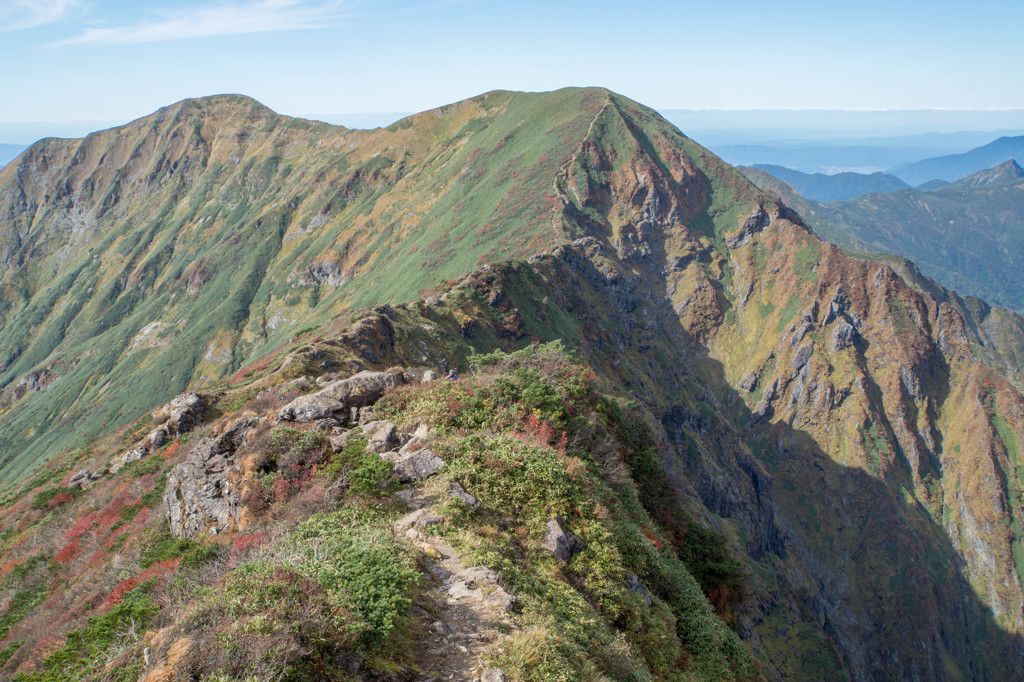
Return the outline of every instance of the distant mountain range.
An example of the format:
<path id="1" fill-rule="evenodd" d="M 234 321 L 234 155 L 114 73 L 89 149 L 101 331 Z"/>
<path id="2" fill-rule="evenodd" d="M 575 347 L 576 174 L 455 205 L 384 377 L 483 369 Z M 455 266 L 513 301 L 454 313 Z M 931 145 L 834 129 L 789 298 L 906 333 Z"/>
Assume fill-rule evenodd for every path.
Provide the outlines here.
<path id="1" fill-rule="evenodd" d="M 776 193 L 787 205 L 796 210 L 815 231 L 836 244 L 862 252 L 885 252 L 912 258 L 925 274 L 958 291 L 1018 310 L 1024 310 L 1024 252 L 1019 248 L 1024 236 L 1024 171 L 1013 159 L 928 191 L 908 189 L 886 194 L 869 194 L 848 201 L 820 202 L 802 196 L 796 189 L 763 170 L 751 168 L 740 169 L 758 186 Z"/>
<path id="2" fill-rule="evenodd" d="M 1001 137 L 988 144 L 960 154 L 953 154 L 924 160 L 892 168 L 889 172 L 903 180 L 910 185 L 915 186 L 937 179 L 948 181 L 953 181 L 1003 162 L 1009 159 L 1024 160 L 1024 135 L 1014 137 Z"/>
<path id="3" fill-rule="evenodd" d="M 804 197 L 821 201 L 843 200 L 870 193 L 886 193 L 908 188 L 910 186 L 893 175 L 879 172 L 868 174 L 844 172 L 831 175 L 822 173 L 809 174 L 781 166 L 766 164 L 757 164 L 752 167 L 760 169 L 789 184 Z"/>

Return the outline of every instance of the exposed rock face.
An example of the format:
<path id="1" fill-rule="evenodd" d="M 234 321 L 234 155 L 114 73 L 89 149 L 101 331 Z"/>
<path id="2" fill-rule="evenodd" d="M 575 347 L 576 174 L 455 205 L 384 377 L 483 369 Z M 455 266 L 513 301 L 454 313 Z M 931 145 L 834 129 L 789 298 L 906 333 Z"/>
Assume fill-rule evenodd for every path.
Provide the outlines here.
<path id="1" fill-rule="evenodd" d="M 69 487 L 77 485 L 83 487 L 87 485 L 91 479 L 92 475 L 88 469 L 82 469 L 77 472 L 69 479 L 68 484 Z"/>
<path id="2" fill-rule="evenodd" d="M 285 421 L 306 422 L 329 418 L 348 419 L 350 411 L 366 408 L 378 400 L 384 391 L 404 383 L 404 374 L 367 371 L 362 371 L 349 378 L 326 383 L 323 388 L 315 393 L 298 397 L 279 411 L 279 419 Z M 362 419 L 356 417 L 353 421 Z"/>
<path id="3" fill-rule="evenodd" d="M 171 531 L 175 537 L 195 538 L 205 534 L 216 534 L 229 528 L 237 521 L 239 492 L 233 479 L 236 450 L 244 443 L 247 436 L 257 427 L 259 420 L 250 418 L 238 421 L 217 438 L 202 438 L 193 448 L 184 462 L 177 465 L 169 471 L 164 500 Z"/>
<path id="4" fill-rule="evenodd" d="M 196 393 L 189 392 L 177 396 L 169 403 L 154 411 L 151 417 L 163 423 L 152 431 L 135 447 L 126 452 L 111 470 L 117 471 L 121 466 L 140 459 L 168 442 L 189 432 L 202 423 L 205 402 L 202 396 Z"/>
<path id="5" fill-rule="evenodd" d="M 300 396 L 279 410 L 278 418 L 283 421 L 308 422 L 331 418 L 344 413 L 345 405 L 334 399 L 317 393 L 310 395 Z"/>
<path id="6" fill-rule="evenodd" d="M 386 390 L 394 388 L 405 383 L 404 374 L 397 372 L 390 373 L 370 371 L 362 371 L 348 378 L 326 384 L 324 388 L 316 394 L 335 399 L 347 407 L 365 407 L 373 404 L 381 397 Z"/>
<path id="7" fill-rule="evenodd" d="M 399 435 L 396 425 L 389 421 L 372 421 L 360 425 L 361 430 L 368 440 L 368 449 L 379 454 L 394 450 L 400 446 Z"/>
<path id="8" fill-rule="evenodd" d="M 411 482 L 426 479 L 438 472 L 444 464 L 443 460 L 427 447 L 408 455 L 396 461 L 394 471 L 394 475 L 402 482 Z"/>
<path id="9" fill-rule="evenodd" d="M 559 517 L 553 517 L 547 521 L 548 531 L 541 546 L 556 559 L 563 562 L 568 563 L 587 547 L 580 538 L 565 528 L 563 519 Z"/>

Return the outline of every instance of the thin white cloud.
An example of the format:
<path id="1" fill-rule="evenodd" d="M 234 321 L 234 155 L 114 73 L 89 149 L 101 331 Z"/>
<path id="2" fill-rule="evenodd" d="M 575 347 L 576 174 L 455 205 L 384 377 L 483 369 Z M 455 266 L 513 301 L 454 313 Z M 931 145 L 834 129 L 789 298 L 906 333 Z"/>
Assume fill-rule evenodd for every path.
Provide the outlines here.
<path id="1" fill-rule="evenodd" d="M 342 16 L 342 3 L 338 0 L 314 3 L 303 0 L 250 0 L 236 3 L 225 3 L 165 13 L 157 20 L 140 22 L 133 25 L 104 28 L 87 28 L 82 34 L 67 40 L 52 43 L 51 46 L 78 45 L 124 45 L 253 33 L 315 29 L 335 25 Z"/>
<path id="2" fill-rule="evenodd" d="M 33 28 L 58 21 L 74 14 L 83 6 L 81 0 L 0 0 L 0 31 L 13 31 Z"/>

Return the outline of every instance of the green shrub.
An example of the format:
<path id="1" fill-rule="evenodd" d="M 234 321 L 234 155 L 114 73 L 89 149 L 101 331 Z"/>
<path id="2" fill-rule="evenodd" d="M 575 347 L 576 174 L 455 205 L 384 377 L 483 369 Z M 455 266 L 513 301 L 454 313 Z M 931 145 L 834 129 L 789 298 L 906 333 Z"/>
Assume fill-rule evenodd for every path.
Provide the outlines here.
<path id="1" fill-rule="evenodd" d="M 48 508 L 53 501 L 61 495 L 65 502 L 75 498 L 80 494 L 81 490 L 77 485 L 73 487 L 61 487 L 53 488 L 40 492 L 33 500 L 30 506 L 35 510 L 40 510 Z"/>
<path id="2" fill-rule="evenodd" d="M 141 634 L 150 620 L 159 610 L 147 594 L 151 584 L 144 583 L 128 594 L 125 599 L 103 614 L 89 619 L 85 627 L 69 634 L 65 646 L 49 655 L 34 672 L 16 674 L 14 679 L 20 682 L 62 682 L 72 679 L 93 678 L 103 667 L 106 662 L 106 652 L 131 630 Z"/>
<path id="3" fill-rule="evenodd" d="M 351 489 L 356 492 L 369 495 L 380 495 L 391 474 L 394 465 L 390 462 L 382 459 L 375 453 L 366 451 L 367 439 L 361 435 L 350 440 L 342 451 L 337 453 L 333 457 L 319 473 L 332 481 L 343 474 L 347 474 Z"/>

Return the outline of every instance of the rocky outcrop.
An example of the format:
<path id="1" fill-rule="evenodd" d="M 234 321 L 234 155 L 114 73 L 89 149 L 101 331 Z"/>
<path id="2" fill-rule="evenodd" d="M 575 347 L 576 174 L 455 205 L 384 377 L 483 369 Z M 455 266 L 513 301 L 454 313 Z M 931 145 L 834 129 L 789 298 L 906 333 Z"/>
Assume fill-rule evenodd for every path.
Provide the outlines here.
<path id="1" fill-rule="evenodd" d="M 348 378 L 328 383 L 316 395 L 324 396 L 335 399 L 347 407 L 365 407 L 373 404 L 387 391 L 405 383 L 404 373 L 398 372 L 386 372 L 362 371 Z"/>
<path id="2" fill-rule="evenodd" d="M 336 418 L 344 421 L 352 418 L 352 410 L 360 410 L 374 404 L 385 391 L 405 383 L 405 376 L 399 372 L 386 372 L 362 371 L 349 378 L 325 383 L 321 389 L 315 393 L 298 397 L 279 411 L 278 418 L 283 421 L 308 422 L 328 418 Z M 359 412 L 353 420 L 360 420 Z"/>
<path id="3" fill-rule="evenodd" d="M 235 453 L 258 426 L 260 419 L 251 418 L 238 421 L 217 438 L 203 438 L 192 448 L 185 461 L 173 467 L 168 474 L 164 503 L 171 532 L 177 538 L 195 538 L 208 534 L 217 534 L 231 527 L 237 522 L 240 497 L 236 479 Z"/>
<path id="4" fill-rule="evenodd" d="M 300 396 L 282 408 L 278 414 L 279 420 L 303 423 L 332 418 L 341 415 L 345 415 L 345 406 L 337 400 L 322 395 L 318 394 Z"/>
<path id="5" fill-rule="evenodd" d="M 547 523 L 547 532 L 541 546 L 556 559 L 563 562 L 568 563 L 578 554 L 583 551 L 586 547 L 583 541 L 565 527 L 564 520 L 560 517 L 551 517 Z"/>
<path id="6" fill-rule="evenodd" d="M 177 396 L 169 403 L 152 412 L 152 418 L 162 423 L 148 434 L 139 444 L 125 452 L 111 469 L 116 472 L 122 466 L 137 460 L 158 449 L 171 440 L 189 432 L 202 423 L 203 415 L 206 405 L 203 397 L 197 393 L 189 392 Z"/>

